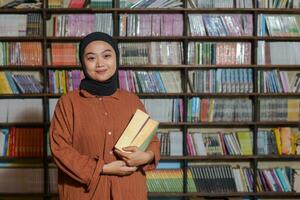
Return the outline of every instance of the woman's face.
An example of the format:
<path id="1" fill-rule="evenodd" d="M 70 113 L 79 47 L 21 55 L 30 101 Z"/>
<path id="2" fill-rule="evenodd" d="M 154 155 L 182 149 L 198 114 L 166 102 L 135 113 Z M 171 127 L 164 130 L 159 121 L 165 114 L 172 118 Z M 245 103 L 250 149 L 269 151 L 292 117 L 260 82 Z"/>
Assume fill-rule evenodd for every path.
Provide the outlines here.
<path id="1" fill-rule="evenodd" d="M 84 51 L 84 56 L 83 58 L 87 73 L 93 79 L 100 82 L 105 81 L 112 77 L 116 70 L 116 54 L 114 50 L 111 45 L 103 41 L 93 41 L 87 45 Z"/>

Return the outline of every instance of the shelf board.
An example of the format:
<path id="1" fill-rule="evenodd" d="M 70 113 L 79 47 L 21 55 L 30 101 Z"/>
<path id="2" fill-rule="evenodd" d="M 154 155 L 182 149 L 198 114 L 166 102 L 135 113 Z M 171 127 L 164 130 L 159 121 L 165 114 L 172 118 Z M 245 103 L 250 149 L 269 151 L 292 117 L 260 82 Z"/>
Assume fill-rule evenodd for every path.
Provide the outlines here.
<path id="1" fill-rule="evenodd" d="M 292 197 L 297 197 L 298 200 L 300 196 L 300 193 L 298 192 L 257 192 L 253 194 L 250 196 L 256 195 L 254 196 L 261 197 L 270 197 L 274 198 L 274 197 L 278 198 L 283 197 L 287 198 L 289 197 L 294 198 Z"/>
<path id="2" fill-rule="evenodd" d="M 264 14 L 300 14 L 300 9 L 298 8 L 291 8 L 293 9 L 289 8 L 256 8 L 254 9 L 255 13 L 259 14 L 263 13 Z"/>
<path id="3" fill-rule="evenodd" d="M 300 155 L 260 155 L 256 156 L 256 158 L 258 161 L 299 161 L 300 159 Z"/>
<path id="4" fill-rule="evenodd" d="M 158 65 L 152 64 L 142 64 L 138 65 L 136 64 L 134 65 L 120 65 L 120 69 L 129 70 L 135 70 L 133 69 L 140 70 L 147 69 L 147 70 L 151 69 L 155 70 L 159 69 L 160 70 L 174 70 L 189 68 L 189 66 L 188 65 L 180 64 L 156 64 Z"/>
<path id="5" fill-rule="evenodd" d="M 27 164 L 30 163 L 43 163 L 43 157 L 8 157 L 0 156 L 0 162 L 10 162 L 22 164 L 27 163 Z"/>
<path id="6" fill-rule="evenodd" d="M 216 97 L 217 98 L 234 98 L 245 97 L 249 97 L 256 96 L 256 93 L 185 93 L 185 96 L 192 97 L 210 98 Z"/>
<path id="7" fill-rule="evenodd" d="M 300 94 L 299 92 L 297 93 L 256 93 L 255 95 L 259 97 L 293 97 L 300 98 Z"/>
<path id="8" fill-rule="evenodd" d="M 40 70 L 44 69 L 44 67 L 40 65 L 4 65 L 0 66 L 0 71 L 9 70 L 27 71 L 30 70 Z"/>
<path id="9" fill-rule="evenodd" d="M 91 13 L 95 14 L 96 13 L 111 13 L 116 11 L 118 9 L 114 8 L 97 9 L 93 8 L 45 8 L 46 12 L 49 14 L 74 14 L 87 13 L 91 14 Z"/>
<path id="10" fill-rule="evenodd" d="M 44 193 L 0 193 L 0 196 L 3 197 L 18 197 L 20 198 L 25 197 L 23 198 L 28 197 L 44 197 Z"/>
<path id="11" fill-rule="evenodd" d="M 267 127 L 271 126 L 270 127 L 288 126 L 291 127 L 300 127 L 300 122 L 294 121 L 296 122 L 292 121 L 294 122 L 284 121 L 261 121 L 254 123 L 258 126 Z"/>
<path id="12" fill-rule="evenodd" d="M 0 127 L 42 127 L 46 125 L 47 125 L 47 123 L 41 122 L 15 122 L 5 123 L 1 122 L 0 125 Z"/>
<path id="13" fill-rule="evenodd" d="M 241 64 L 237 65 L 239 64 L 227 65 L 211 65 L 203 64 L 205 65 L 189 64 L 191 65 L 186 65 L 188 69 L 195 70 L 205 69 L 209 69 L 226 68 L 256 68 L 257 66 L 258 65 L 252 64 Z"/>
<path id="14" fill-rule="evenodd" d="M 247 127 L 252 126 L 256 124 L 255 122 L 195 122 L 191 123 L 193 122 L 188 122 L 184 125 L 191 127 Z"/>
<path id="15" fill-rule="evenodd" d="M 257 40 L 272 41 L 300 41 L 300 36 L 260 36 L 256 38 Z"/>
<path id="16" fill-rule="evenodd" d="M 44 9 L 43 8 L 27 9 L 23 9 L 7 8 L 0 8 L 0 14 L 21 14 L 36 13 L 42 13 Z"/>
<path id="17" fill-rule="evenodd" d="M 29 41 L 32 42 L 38 41 L 36 42 L 42 42 L 44 38 L 41 36 L 15 36 L 11 37 L 5 36 L 6 37 L 1 36 L 0 39 L 1 42 L 8 42 L 6 41 L 15 42 L 26 42 L 24 41 L 29 42 Z"/>
<path id="18" fill-rule="evenodd" d="M 67 65 L 60 65 L 62 66 L 58 65 L 53 66 L 51 65 L 47 65 L 45 68 L 48 70 L 78 70 L 82 69 L 82 67 L 78 65 L 71 65 L 65 66 Z"/>
<path id="19" fill-rule="evenodd" d="M 43 93 L 37 93 L 35 94 L 0 94 L 0 98 L 11 98 L 9 99 L 14 98 L 42 98 L 47 95 Z"/>
<path id="20" fill-rule="evenodd" d="M 208 156 L 184 156 L 185 160 L 190 161 L 208 161 L 221 162 L 232 161 L 236 162 L 243 161 L 247 161 L 255 159 L 256 156 L 251 155 L 249 156 L 244 156 L 238 155 L 234 156 L 228 155 L 212 155 Z"/>
<path id="21" fill-rule="evenodd" d="M 267 64 L 263 65 L 257 65 L 257 69 L 262 70 L 280 69 L 293 70 L 300 70 L 300 65 L 296 65 L 284 64 Z"/>

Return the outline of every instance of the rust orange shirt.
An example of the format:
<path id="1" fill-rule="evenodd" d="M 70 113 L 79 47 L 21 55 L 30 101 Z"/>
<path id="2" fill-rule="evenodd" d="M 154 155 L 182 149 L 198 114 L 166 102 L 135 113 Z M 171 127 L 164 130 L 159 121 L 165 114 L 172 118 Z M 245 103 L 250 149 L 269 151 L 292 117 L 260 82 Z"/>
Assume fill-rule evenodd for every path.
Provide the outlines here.
<path id="1" fill-rule="evenodd" d="M 145 111 L 143 104 L 135 94 L 118 89 L 113 95 L 109 96 L 97 97 L 83 90 L 77 90 L 69 93 L 61 97 L 56 106 L 50 129 L 50 142 L 52 154 L 59 169 L 58 180 L 58 188 L 60 200 L 143 200 L 147 199 L 147 194 L 145 170 L 154 169 L 157 164 L 160 157 L 159 141 L 155 135 L 148 149 L 154 152 L 155 156 L 152 162 L 130 175 L 121 177 L 117 176 L 105 175 L 100 174 L 104 164 L 117 160 L 113 152 L 114 146 L 123 131 L 133 115 L 138 108 Z"/>

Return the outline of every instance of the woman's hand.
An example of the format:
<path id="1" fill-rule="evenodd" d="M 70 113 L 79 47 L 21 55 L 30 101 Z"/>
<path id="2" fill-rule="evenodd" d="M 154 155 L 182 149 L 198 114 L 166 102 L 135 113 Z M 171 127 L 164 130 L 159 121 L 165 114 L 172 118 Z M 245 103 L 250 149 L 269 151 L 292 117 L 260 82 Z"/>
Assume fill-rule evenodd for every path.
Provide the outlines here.
<path id="1" fill-rule="evenodd" d="M 154 153 L 151 151 L 144 152 L 140 150 L 135 146 L 131 146 L 127 147 L 124 147 L 123 150 L 127 152 L 123 152 L 121 151 L 116 149 L 115 151 L 120 158 L 125 161 L 128 166 L 135 167 L 149 163 L 153 160 L 154 156 Z"/>
<path id="2" fill-rule="evenodd" d="M 125 162 L 121 160 L 118 160 L 104 165 L 102 170 L 102 174 L 109 175 L 113 175 L 124 176 L 132 174 L 133 172 L 137 170 L 137 167 L 131 167 L 127 166 Z"/>

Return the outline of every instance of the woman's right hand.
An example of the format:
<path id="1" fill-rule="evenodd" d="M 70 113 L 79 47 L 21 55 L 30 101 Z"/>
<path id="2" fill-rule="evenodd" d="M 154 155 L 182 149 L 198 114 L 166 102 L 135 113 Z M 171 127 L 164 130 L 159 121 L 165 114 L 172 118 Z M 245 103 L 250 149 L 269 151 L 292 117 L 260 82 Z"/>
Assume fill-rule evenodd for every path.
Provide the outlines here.
<path id="1" fill-rule="evenodd" d="M 118 160 L 104 165 L 102 170 L 102 174 L 109 175 L 125 176 L 128 175 L 132 174 L 133 172 L 137 170 L 137 167 L 131 167 L 127 166 L 125 162 L 121 160 Z"/>

